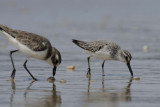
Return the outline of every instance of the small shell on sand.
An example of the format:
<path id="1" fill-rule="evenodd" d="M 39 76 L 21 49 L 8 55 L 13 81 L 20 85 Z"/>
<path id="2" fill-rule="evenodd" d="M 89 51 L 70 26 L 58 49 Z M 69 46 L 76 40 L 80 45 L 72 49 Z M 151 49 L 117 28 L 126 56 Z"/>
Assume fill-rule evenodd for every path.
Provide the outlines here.
<path id="1" fill-rule="evenodd" d="M 140 80 L 140 78 L 138 77 L 133 77 L 133 80 Z"/>
<path id="2" fill-rule="evenodd" d="M 90 82 L 96 82 L 94 80 L 90 80 Z"/>
<path id="3" fill-rule="evenodd" d="M 144 45 L 143 47 L 143 51 L 146 52 L 148 52 L 149 48 L 147 45 Z"/>
<path id="4" fill-rule="evenodd" d="M 66 80 L 62 79 L 59 81 L 61 84 L 65 84 L 66 82 Z"/>
<path id="5" fill-rule="evenodd" d="M 55 78 L 53 77 L 48 77 L 47 81 L 51 83 L 55 81 Z"/>
<path id="6" fill-rule="evenodd" d="M 75 66 L 73 65 L 69 65 L 71 66 L 67 66 L 66 69 L 69 71 L 74 71 L 75 70 Z"/>

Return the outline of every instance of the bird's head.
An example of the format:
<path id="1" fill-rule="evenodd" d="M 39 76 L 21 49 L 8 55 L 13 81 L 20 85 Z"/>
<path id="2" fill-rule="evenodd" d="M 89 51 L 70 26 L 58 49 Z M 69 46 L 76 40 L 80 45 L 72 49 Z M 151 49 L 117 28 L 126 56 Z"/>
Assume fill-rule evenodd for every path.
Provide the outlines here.
<path id="1" fill-rule="evenodd" d="M 55 76 L 57 67 L 61 62 L 61 54 L 60 53 L 56 48 L 52 47 L 52 53 L 50 57 L 49 57 L 47 61 L 53 68 L 53 76 Z"/>
<path id="2" fill-rule="evenodd" d="M 128 67 L 131 74 L 132 77 L 133 75 L 133 74 L 130 64 L 130 62 L 132 58 L 131 54 L 126 50 L 120 50 L 118 60 L 120 60 L 122 62 L 126 63 L 126 64 Z"/>

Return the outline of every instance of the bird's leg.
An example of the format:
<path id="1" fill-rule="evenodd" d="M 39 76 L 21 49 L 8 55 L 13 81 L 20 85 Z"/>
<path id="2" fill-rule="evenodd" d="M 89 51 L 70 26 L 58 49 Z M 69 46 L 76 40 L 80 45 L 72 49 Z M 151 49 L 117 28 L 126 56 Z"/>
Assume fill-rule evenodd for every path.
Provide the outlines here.
<path id="1" fill-rule="evenodd" d="M 27 72 L 29 73 L 33 80 L 37 81 L 37 79 L 32 75 L 28 69 L 27 70 L 26 64 L 28 60 L 28 58 L 24 63 L 24 65 L 23 65 Z"/>
<path id="2" fill-rule="evenodd" d="M 91 56 L 87 57 L 88 65 L 88 71 L 90 71 L 90 57 Z"/>
<path id="3" fill-rule="evenodd" d="M 104 74 L 104 67 L 105 59 L 102 64 L 102 76 L 106 76 Z"/>
<path id="4" fill-rule="evenodd" d="M 12 53 L 19 51 L 17 50 L 13 50 L 15 51 L 10 51 L 10 57 L 13 68 L 13 70 L 10 77 L 13 79 L 14 79 L 16 71 L 13 60 L 12 55 Z"/>
<path id="5" fill-rule="evenodd" d="M 90 94 L 90 89 L 91 77 L 88 77 L 88 97 Z"/>
<path id="6" fill-rule="evenodd" d="M 88 65 L 88 71 L 86 77 L 89 78 L 91 74 L 90 69 L 90 57 L 91 56 L 87 57 Z"/>

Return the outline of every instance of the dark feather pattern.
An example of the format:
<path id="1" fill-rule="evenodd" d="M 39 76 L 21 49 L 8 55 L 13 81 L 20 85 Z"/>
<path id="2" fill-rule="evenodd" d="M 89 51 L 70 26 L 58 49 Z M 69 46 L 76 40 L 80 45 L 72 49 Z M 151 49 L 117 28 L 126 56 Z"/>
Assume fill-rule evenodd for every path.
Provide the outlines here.
<path id="1" fill-rule="evenodd" d="M 111 52 L 113 51 L 114 52 L 113 50 L 117 50 L 116 51 L 121 48 L 116 44 L 115 43 L 104 40 L 102 40 L 91 42 L 85 42 L 77 40 L 72 39 L 74 40 L 72 40 L 73 42 L 74 43 L 78 46 L 84 49 L 85 50 L 92 52 L 96 52 L 100 50 L 101 50 L 105 45 L 107 49 L 112 50 Z"/>
<path id="2" fill-rule="evenodd" d="M 46 38 L 36 34 L 27 32 L 26 31 L 16 30 L 15 30 L 3 25 L 0 25 L 0 29 L 1 29 L 13 37 L 17 40 L 31 49 L 31 50 L 36 51 L 42 51 L 50 47 L 51 47 L 51 46 L 50 42 Z"/>

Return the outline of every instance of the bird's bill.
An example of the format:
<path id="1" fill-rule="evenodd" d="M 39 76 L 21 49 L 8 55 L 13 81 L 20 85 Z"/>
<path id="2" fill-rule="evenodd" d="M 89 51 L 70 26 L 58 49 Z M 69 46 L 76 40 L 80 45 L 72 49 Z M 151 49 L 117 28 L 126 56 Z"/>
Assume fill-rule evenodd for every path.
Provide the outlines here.
<path id="1" fill-rule="evenodd" d="M 56 72 L 56 67 L 54 65 L 53 72 L 53 78 L 55 76 Z"/>
<path id="2" fill-rule="evenodd" d="M 133 74 L 130 64 L 130 62 L 128 62 L 127 65 L 129 70 L 131 74 L 132 77 L 133 75 Z"/>

